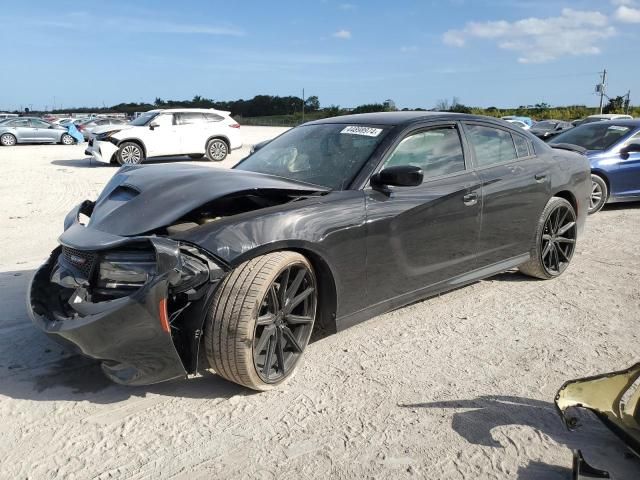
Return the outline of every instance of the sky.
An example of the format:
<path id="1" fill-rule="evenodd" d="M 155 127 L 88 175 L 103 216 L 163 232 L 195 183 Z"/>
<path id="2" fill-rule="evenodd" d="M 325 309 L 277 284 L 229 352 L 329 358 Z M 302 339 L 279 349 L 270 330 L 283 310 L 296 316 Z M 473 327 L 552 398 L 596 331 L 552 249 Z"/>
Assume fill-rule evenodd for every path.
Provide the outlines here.
<path id="1" fill-rule="evenodd" d="M 608 69 L 608 95 L 622 95 L 631 90 L 632 104 L 640 104 L 640 0 L 395 0 L 287 0 L 253 1 L 159 0 L 83 2 L 63 0 L 34 0 L 3 3 L 0 19 L 0 43 L 4 54 L 0 69 L 0 111 L 28 107 L 35 109 L 111 105 L 122 102 L 153 102 L 154 98 L 189 99 L 197 95 L 218 100 L 248 99 L 258 94 L 281 95 L 318 95 L 322 106 L 336 105 L 350 107 L 392 99 L 398 107 L 433 108 L 439 100 L 456 97 L 465 105 L 508 107 L 544 102 L 554 105 L 599 103 L 594 91 L 601 70 Z"/>

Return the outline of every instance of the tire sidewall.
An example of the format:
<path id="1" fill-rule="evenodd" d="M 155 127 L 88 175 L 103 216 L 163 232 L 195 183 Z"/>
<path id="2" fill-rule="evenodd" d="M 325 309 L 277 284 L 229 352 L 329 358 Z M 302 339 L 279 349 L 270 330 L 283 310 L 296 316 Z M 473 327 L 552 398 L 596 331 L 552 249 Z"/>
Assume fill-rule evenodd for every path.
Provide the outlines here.
<path id="1" fill-rule="evenodd" d="M 61 143 L 64 145 L 72 145 L 74 142 L 74 140 L 72 136 L 66 133 L 61 136 Z M 68 138 L 71 140 L 67 143 L 65 141 L 65 139 Z"/>

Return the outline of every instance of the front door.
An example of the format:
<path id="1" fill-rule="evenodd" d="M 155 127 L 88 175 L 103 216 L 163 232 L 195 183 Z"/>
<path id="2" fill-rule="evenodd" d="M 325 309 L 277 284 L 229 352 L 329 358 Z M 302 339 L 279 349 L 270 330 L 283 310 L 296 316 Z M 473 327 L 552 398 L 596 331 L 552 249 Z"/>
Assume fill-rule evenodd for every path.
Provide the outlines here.
<path id="1" fill-rule="evenodd" d="M 622 198 L 627 197 L 636 197 L 640 196 L 640 152 L 630 152 L 628 158 L 624 159 L 618 156 L 617 160 L 618 164 L 616 168 L 611 175 L 611 183 L 616 197 Z M 640 144 L 640 133 L 637 133 L 621 145 L 620 148 L 632 144 Z"/>
<path id="2" fill-rule="evenodd" d="M 390 187 L 388 192 L 367 188 L 365 192 L 367 223 L 367 290 L 370 304 L 422 290 L 475 269 L 481 218 L 481 188 L 477 175 L 468 169 L 462 145 L 460 131 L 455 122 L 409 132 L 383 163 L 382 168 L 399 165 L 414 165 L 423 168 L 424 182 L 416 187 Z"/>

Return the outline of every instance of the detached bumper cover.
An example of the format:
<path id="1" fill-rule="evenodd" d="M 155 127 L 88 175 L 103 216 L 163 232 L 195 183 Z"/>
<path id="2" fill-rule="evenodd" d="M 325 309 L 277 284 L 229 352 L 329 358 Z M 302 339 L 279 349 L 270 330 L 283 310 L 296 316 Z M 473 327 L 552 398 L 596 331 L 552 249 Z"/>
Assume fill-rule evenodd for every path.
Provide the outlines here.
<path id="1" fill-rule="evenodd" d="M 590 410 L 615 434 L 623 441 L 633 453 L 640 456 L 640 387 L 636 384 L 640 376 L 640 362 L 628 369 L 575 380 L 568 381 L 561 387 L 556 396 L 555 402 L 563 421 L 569 430 L 576 429 L 579 425 L 577 417 L 571 414 L 572 408 L 581 408 Z"/>

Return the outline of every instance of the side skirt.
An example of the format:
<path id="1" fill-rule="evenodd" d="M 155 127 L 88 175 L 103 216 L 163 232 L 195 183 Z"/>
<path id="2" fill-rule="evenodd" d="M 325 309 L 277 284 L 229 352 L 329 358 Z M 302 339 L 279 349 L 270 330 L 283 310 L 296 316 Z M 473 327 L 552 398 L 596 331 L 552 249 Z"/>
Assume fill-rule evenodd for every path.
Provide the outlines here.
<path id="1" fill-rule="evenodd" d="M 429 298 L 448 291 L 453 290 L 500 273 L 518 266 L 528 261 L 530 257 L 529 252 L 491 265 L 483 267 L 453 278 L 413 291 L 405 293 L 387 300 L 382 301 L 336 320 L 337 327 L 337 331 L 343 330 L 376 316 L 421 300 Z"/>

